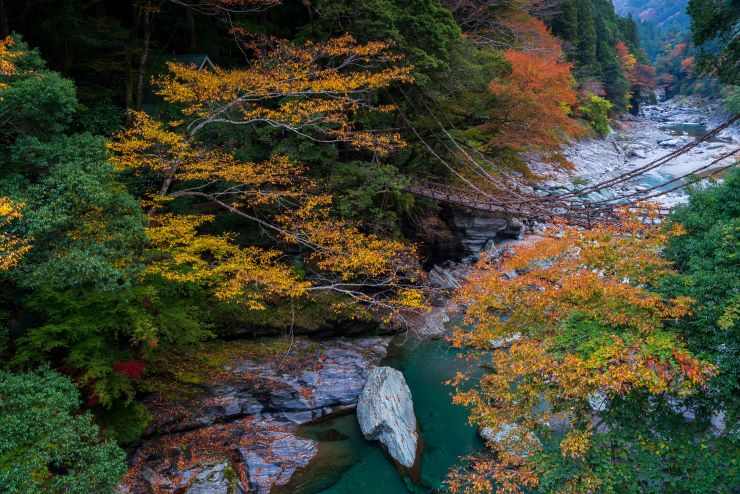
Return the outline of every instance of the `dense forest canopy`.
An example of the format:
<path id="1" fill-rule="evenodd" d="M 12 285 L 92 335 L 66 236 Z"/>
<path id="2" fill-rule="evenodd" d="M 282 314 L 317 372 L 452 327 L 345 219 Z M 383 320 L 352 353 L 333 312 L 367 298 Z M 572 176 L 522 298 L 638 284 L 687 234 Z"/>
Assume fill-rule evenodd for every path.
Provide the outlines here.
<path id="1" fill-rule="evenodd" d="M 0 492 L 112 492 L 125 471 L 121 447 L 139 441 L 151 417 L 138 399 L 153 391 L 146 369 L 161 356 L 186 351 L 207 340 L 257 334 L 357 326 L 402 328 L 409 318 L 428 309 L 433 292 L 423 268 L 436 237 L 445 234 L 437 202 L 408 194 L 406 185 L 422 179 L 469 187 L 496 199 L 538 179 L 526 162 L 533 154 L 568 170 L 561 146 L 573 140 L 609 135 L 614 118 L 653 100 L 656 83 L 669 93 L 738 94 L 737 1 L 690 0 L 692 33 L 680 32 L 689 19 L 671 2 L 616 1 L 619 16 L 610 0 L 94 0 L 0 1 L 0 412 Z M 647 225 L 625 211 L 622 222 L 585 232 L 574 226 L 557 227 L 545 240 L 494 267 L 483 261 L 458 295 L 473 329 L 455 332 L 453 344 L 484 360 L 488 372 L 476 387 L 461 386 L 454 400 L 470 407 L 475 425 L 494 429 L 516 419 L 519 443 L 499 445 L 499 460 L 473 458 L 449 478 L 451 490 L 517 492 L 539 487 L 545 492 L 709 492 L 737 481 L 737 463 L 722 464 L 737 451 L 736 432 L 715 436 L 709 423 L 720 410 L 729 425 L 737 416 L 738 172 L 731 172 L 722 184 L 696 190 L 663 226 Z M 598 392 L 613 403 L 599 431 L 591 421 L 589 401 Z M 563 438 L 540 433 L 556 413 L 567 412 L 574 428 Z M 526 335 L 525 339 L 489 360 L 490 340 Z M 680 424 L 675 400 L 694 408 L 699 419 L 688 430 Z M 513 269 L 525 273 L 512 282 L 507 276 Z M 543 395 L 553 408 L 541 410 Z"/>

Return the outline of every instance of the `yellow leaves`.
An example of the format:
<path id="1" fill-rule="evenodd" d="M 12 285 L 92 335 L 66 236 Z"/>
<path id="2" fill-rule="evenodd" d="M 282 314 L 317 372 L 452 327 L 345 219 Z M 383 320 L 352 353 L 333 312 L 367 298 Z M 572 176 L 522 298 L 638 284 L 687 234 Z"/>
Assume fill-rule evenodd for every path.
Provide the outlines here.
<path id="1" fill-rule="evenodd" d="M 15 267 L 22 257 L 31 247 L 26 240 L 2 231 L 6 228 L 15 220 L 22 218 L 21 210 L 24 204 L 14 202 L 4 196 L 0 196 L 0 271 L 7 270 Z"/>
<path id="2" fill-rule="evenodd" d="M 23 53 L 19 51 L 11 51 L 10 49 L 14 44 L 13 39 L 9 36 L 4 39 L 0 39 L 0 76 L 6 76 L 11 75 L 17 72 L 17 68 L 14 62 L 14 58 L 19 58 Z M 0 82 L 0 92 L 7 88 L 7 84 Z"/>
<path id="3" fill-rule="evenodd" d="M 285 241 L 310 249 L 304 260 L 306 265 L 342 283 L 328 283 L 331 289 L 347 294 L 354 300 L 373 305 L 418 309 L 422 304 L 420 293 L 410 291 L 389 299 L 381 304 L 362 290 L 397 290 L 419 276 L 415 249 L 401 242 L 361 233 L 357 225 L 330 218 L 331 196 L 318 193 L 315 183 L 305 177 L 303 167 L 296 165 L 283 156 L 274 156 L 263 162 L 240 162 L 230 153 L 207 147 L 172 131 L 143 113 L 136 113 L 130 127 L 117 135 L 109 146 L 112 161 L 121 168 L 148 169 L 157 173 L 173 185 L 147 200 L 145 205 L 151 208 L 152 224 L 147 231 L 151 246 L 163 256 L 150 263 L 149 271 L 174 281 L 199 283 L 211 286 L 216 297 L 242 299 L 252 308 L 262 308 L 265 299 L 274 296 L 306 296 L 314 285 L 297 279 L 295 270 L 283 261 L 278 251 L 236 247 L 228 236 L 202 235 L 197 228 L 214 218 L 208 216 L 167 214 L 162 212 L 170 198 L 187 197 L 206 200 L 230 212 L 258 222 Z M 243 210 L 266 205 L 273 207 L 272 218 Z"/>
<path id="4" fill-rule="evenodd" d="M 216 236 L 199 233 L 196 228 L 214 219 L 210 216 L 159 214 L 152 217 L 147 232 L 151 245 L 155 252 L 147 267 L 147 271 L 169 280 L 184 283 L 194 283 L 211 287 L 216 298 L 239 300 L 249 308 L 255 310 L 263 309 L 265 300 L 270 297 L 298 297 L 306 294 L 309 284 L 300 280 L 294 270 L 280 262 L 281 252 L 253 247 L 240 248 L 227 236 Z"/>
<path id="5" fill-rule="evenodd" d="M 402 242 L 363 233 L 358 225 L 330 218 L 331 197 L 320 192 L 316 183 L 306 177 L 304 168 L 279 155 L 260 162 L 242 162 L 226 150 L 207 146 L 197 140 L 200 130 L 211 124 L 263 124 L 285 129 L 318 141 L 341 142 L 382 154 L 403 145 L 399 134 L 357 129 L 352 119 L 358 111 L 391 112 L 395 105 L 372 106 L 365 96 L 371 91 L 399 82 L 411 82 L 410 68 L 394 65 L 400 58 L 390 53 L 388 43 L 374 42 L 360 45 L 348 35 L 320 43 L 308 43 L 300 47 L 286 41 L 272 40 L 256 48 L 257 58 L 246 68 L 199 71 L 189 66 L 169 64 L 171 75 L 158 79 L 159 93 L 169 102 L 178 103 L 185 119 L 176 119 L 167 126 L 142 113 L 132 113 L 132 125 L 115 136 L 109 147 L 112 162 L 121 169 L 153 171 L 163 179 L 158 198 L 148 199 L 152 223 L 147 231 L 154 254 L 148 271 L 174 281 L 204 284 L 211 287 L 216 298 L 238 298 L 257 310 L 272 298 L 308 296 L 312 291 L 329 290 L 346 295 L 350 301 L 381 308 L 386 316 L 398 308 L 419 309 L 423 304 L 422 292 L 408 287 L 421 276 L 414 248 Z M 188 198 L 259 224 L 281 241 L 296 245 L 301 252 L 287 260 L 279 251 L 236 246 L 229 235 L 206 235 L 197 230 L 212 217 L 167 214 L 165 200 L 176 198 Z M 299 263 L 313 281 L 300 280 L 291 262 Z"/>
<path id="6" fill-rule="evenodd" d="M 117 134 L 113 140 L 108 144 L 108 149 L 112 154 L 110 160 L 122 170 L 129 169 L 137 170 L 149 169 L 163 175 L 171 175 L 181 163 L 197 162 L 201 157 L 199 151 L 190 146 L 183 135 L 166 130 L 163 124 L 153 119 L 144 112 L 132 112 L 132 122 L 130 126 Z"/>
<path id="7" fill-rule="evenodd" d="M 682 224 L 676 222 L 676 223 L 671 224 L 670 229 L 670 235 L 674 237 L 685 235 L 687 234 L 687 232 L 685 228 Z"/>
<path id="8" fill-rule="evenodd" d="M 398 303 L 403 307 L 411 309 L 426 310 L 426 297 L 423 290 L 408 288 L 400 290 L 398 297 Z"/>
<path id="9" fill-rule="evenodd" d="M 401 143 L 397 134 L 371 140 L 372 134 L 360 133 L 353 129 L 352 116 L 361 109 L 388 113 L 396 108 L 392 105 L 373 106 L 363 97 L 368 91 L 385 88 L 394 83 L 412 82 L 411 68 L 392 65 L 400 59 L 389 52 L 389 44 L 380 42 L 357 44 L 351 36 L 344 36 L 321 43 L 308 43 L 298 46 L 283 40 L 272 40 L 274 46 L 244 69 L 199 71 L 193 67 L 172 63 L 168 64 L 171 74 L 158 80 L 158 93 L 168 101 L 183 104 L 183 114 L 194 118 L 187 130 L 194 134 L 207 125 L 218 122 L 239 124 L 258 123 L 279 127 L 313 137 L 323 135 L 332 140 L 346 142 L 356 147 L 385 153 Z"/>
<path id="10" fill-rule="evenodd" d="M 170 180 L 189 181 L 228 182 L 238 187 L 239 197 L 242 205 L 249 204 L 255 205 L 273 202 L 283 197 L 294 197 L 300 194 L 296 186 L 302 182 L 302 188 L 309 188 L 311 183 L 302 178 L 303 168 L 292 163 L 285 156 L 274 156 L 263 162 L 243 162 L 236 160 L 232 154 L 216 149 L 210 149 L 186 139 L 183 135 L 169 130 L 163 124 L 140 112 L 132 114 L 132 125 L 114 136 L 108 146 L 112 162 L 122 169 L 151 170 Z"/>
<path id="11" fill-rule="evenodd" d="M 285 216 L 283 220 L 287 229 L 293 233 L 286 238 L 291 241 L 300 241 L 315 246 L 315 250 L 308 257 L 308 261 L 321 270 L 337 274 L 342 281 L 349 281 L 356 278 L 376 278 L 386 276 L 385 283 L 391 285 L 396 284 L 402 275 L 415 275 L 417 270 L 415 249 L 402 242 L 388 239 L 382 239 L 374 235 L 361 233 L 356 226 L 344 221 L 329 219 L 326 208 L 317 210 L 302 208 L 295 217 Z M 309 198 L 308 204 L 322 203 L 327 197 Z"/>
<path id="12" fill-rule="evenodd" d="M 10 50 L 14 43 L 13 39 L 9 36 L 4 39 L 0 40 L 0 75 L 10 75 L 16 72 L 16 66 L 12 60 L 21 56 L 21 52 L 14 52 Z"/>

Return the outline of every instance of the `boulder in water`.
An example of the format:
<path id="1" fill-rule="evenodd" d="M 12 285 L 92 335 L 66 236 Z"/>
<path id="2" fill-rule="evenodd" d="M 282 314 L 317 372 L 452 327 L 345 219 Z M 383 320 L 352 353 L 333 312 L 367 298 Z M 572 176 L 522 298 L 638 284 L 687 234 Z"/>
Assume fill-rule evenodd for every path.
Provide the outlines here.
<path id="1" fill-rule="evenodd" d="M 390 367 L 378 367 L 370 371 L 367 381 L 360 395 L 357 406 L 357 414 L 360 427 L 366 439 L 380 441 L 386 448 L 391 457 L 406 468 L 410 468 L 415 464 L 418 440 L 417 427 L 411 394 L 402 373 Z"/>
<path id="2" fill-rule="evenodd" d="M 289 433 L 278 431 L 267 431 L 255 442 L 256 446 L 239 449 L 248 473 L 250 490 L 259 494 L 268 494 L 274 486 L 281 486 L 287 484 L 297 469 L 306 467 L 317 452 L 317 444 L 311 440 L 297 437 Z"/>
<path id="3" fill-rule="evenodd" d="M 674 139 L 669 139 L 658 142 L 661 147 L 675 147 L 679 146 L 682 142 L 681 140 L 677 138 L 672 138 Z"/>
<path id="4" fill-rule="evenodd" d="M 515 342 L 521 340 L 522 336 L 520 332 L 515 332 L 509 337 L 502 338 L 498 339 L 490 339 L 489 342 L 490 346 L 494 349 L 506 348 L 510 346 Z"/>

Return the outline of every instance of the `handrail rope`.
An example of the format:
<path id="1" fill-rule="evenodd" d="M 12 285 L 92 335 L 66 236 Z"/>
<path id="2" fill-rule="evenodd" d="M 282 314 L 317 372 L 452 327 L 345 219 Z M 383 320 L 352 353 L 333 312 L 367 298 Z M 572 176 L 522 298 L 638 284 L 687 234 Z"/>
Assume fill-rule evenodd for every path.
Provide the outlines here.
<path id="1" fill-rule="evenodd" d="M 615 184 L 635 177 L 662 165 L 666 162 L 684 154 L 698 145 L 715 136 L 725 129 L 734 124 L 740 117 L 740 115 L 736 115 L 706 134 L 662 157 L 656 159 L 646 164 L 601 182 L 587 186 L 581 189 L 562 194 L 558 196 L 549 196 L 551 197 L 562 198 L 597 191 Z"/>
<path id="2" fill-rule="evenodd" d="M 740 152 L 740 148 L 734 148 L 736 149 L 724 153 L 706 165 L 700 167 L 690 172 L 667 181 L 641 190 L 637 190 L 631 193 L 597 201 L 581 201 L 585 203 L 592 205 L 612 203 L 629 197 L 640 196 L 670 184 L 689 177 L 697 173 L 707 169 Z"/>

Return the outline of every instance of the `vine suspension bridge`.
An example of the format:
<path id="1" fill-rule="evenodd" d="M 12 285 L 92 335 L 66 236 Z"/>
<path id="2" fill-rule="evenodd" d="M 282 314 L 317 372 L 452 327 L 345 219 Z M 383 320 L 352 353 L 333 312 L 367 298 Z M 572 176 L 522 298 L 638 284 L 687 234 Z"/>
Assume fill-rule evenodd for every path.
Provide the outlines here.
<path id="1" fill-rule="evenodd" d="M 740 115 L 734 116 L 704 135 L 650 162 L 612 177 L 567 193 L 545 196 L 530 192 L 522 192 L 522 183 L 510 174 L 492 175 L 491 168 L 484 167 L 481 162 L 492 165 L 485 157 L 466 142 L 461 142 L 450 134 L 434 114 L 426 107 L 445 136 L 444 146 L 455 155 L 460 157 L 468 174 L 473 173 L 475 182 L 469 179 L 440 156 L 409 122 L 407 118 L 403 117 L 415 135 L 433 156 L 445 166 L 459 181 L 461 185 L 447 185 L 428 180 L 417 179 L 403 188 L 406 192 L 453 206 L 463 207 L 510 218 L 547 221 L 562 219 L 577 225 L 588 227 L 600 222 L 617 220 L 617 210 L 625 208 L 639 208 L 640 203 L 652 200 L 697 182 L 707 177 L 719 175 L 737 165 L 740 147 L 734 148 L 717 156 L 709 162 L 695 168 L 691 172 L 651 186 L 597 200 L 589 200 L 588 195 L 623 184 L 666 164 L 687 153 L 701 144 L 715 137 L 740 119 Z M 666 215 L 671 209 L 663 208 L 656 211 L 660 215 Z M 729 165 L 723 162 L 733 157 Z"/>

